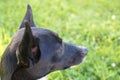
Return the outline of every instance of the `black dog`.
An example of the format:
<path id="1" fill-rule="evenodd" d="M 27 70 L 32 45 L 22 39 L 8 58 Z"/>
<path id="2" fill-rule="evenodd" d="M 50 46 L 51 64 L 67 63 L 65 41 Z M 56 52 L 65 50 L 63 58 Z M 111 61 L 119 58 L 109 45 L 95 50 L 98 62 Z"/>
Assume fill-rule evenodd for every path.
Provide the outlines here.
<path id="1" fill-rule="evenodd" d="M 1 74 L 1 79 L 4 80 L 35 80 L 40 78 L 44 76 L 53 71 L 58 70 L 62 70 L 70 67 L 71 66 L 81 63 L 86 55 L 88 51 L 87 48 L 73 45 L 63 42 L 61 38 L 55 33 L 49 30 L 40 28 L 37 28 L 33 20 L 32 11 L 30 5 L 28 5 L 26 14 L 17 32 L 13 37 L 11 42 L 6 49 L 2 57 L 1 62 L 1 66 L 0 70 Z"/>

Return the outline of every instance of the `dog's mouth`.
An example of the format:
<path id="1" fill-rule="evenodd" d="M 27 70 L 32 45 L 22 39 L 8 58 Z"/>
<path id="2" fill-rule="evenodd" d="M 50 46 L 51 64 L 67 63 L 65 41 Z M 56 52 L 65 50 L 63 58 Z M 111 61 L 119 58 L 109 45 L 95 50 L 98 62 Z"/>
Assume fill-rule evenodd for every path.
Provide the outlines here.
<path id="1" fill-rule="evenodd" d="M 84 61 L 86 56 L 88 52 L 88 49 L 87 48 L 82 46 L 77 46 L 79 47 L 72 45 L 67 45 L 67 43 L 65 47 L 68 47 L 64 49 L 66 49 L 64 53 L 64 56 L 65 54 L 63 61 L 64 59 L 64 65 L 63 69 L 66 69 L 72 66 L 75 66 L 79 64 Z M 67 52 L 68 52 L 68 53 L 67 54 Z M 72 53 L 71 54 L 71 52 L 72 52 Z"/>
<path id="2" fill-rule="evenodd" d="M 71 60 L 67 62 L 63 69 L 71 68 L 75 68 L 76 66 L 84 61 L 85 61 L 86 57 L 87 56 L 85 56 L 81 58 L 79 57 L 75 57 L 71 59 Z"/>
<path id="3" fill-rule="evenodd" d="M 77 56 L 73 58 L 73 63 L 76 65 L 84 61 L 86 57 L 86 55 L 84 54 L 80 54 L 83 56 L 79 56 L 75 55 Z"/>

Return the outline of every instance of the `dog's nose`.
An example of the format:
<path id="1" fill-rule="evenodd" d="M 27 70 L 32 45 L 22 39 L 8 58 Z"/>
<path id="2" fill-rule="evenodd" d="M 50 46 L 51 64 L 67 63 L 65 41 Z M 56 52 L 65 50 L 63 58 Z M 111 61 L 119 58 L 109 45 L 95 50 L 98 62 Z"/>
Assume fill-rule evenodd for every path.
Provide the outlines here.
<path id="1" fill-rule="evenodd" d="M 85 55 L 87 55 L 88 51 L 88 49 L 87 48 L 83 46 L 79 46 L 80 50 L 80 52 L 84 54 Z"/>

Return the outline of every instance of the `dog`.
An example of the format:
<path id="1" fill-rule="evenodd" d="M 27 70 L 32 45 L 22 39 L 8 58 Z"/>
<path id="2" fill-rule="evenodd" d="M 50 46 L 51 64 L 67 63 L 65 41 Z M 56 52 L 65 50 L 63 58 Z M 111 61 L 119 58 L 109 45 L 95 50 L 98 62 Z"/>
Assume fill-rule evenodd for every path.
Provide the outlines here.
<path id="1" fill-rule="evenodd" d="M 32 12 L 31 6 L 28 3 L 26 13 L 20 25 L 18 30 L 13 37 L 10 43 L 3 54 L 1 60 L 0 67 L 0 72 L 1 80 L 35 80 L 43 77 L 51 72 L 58 70 L 63 70 L 75 65 L 76 65 L 82 62 L 87 54 L 88 53 L 88 49 L 86 47 L 82 46 L 78 46 L 64 42 L 58 35 L 58 34 L 54 32 L 47 29 L 39 28 L 37 28 L 34 22 Z"/>

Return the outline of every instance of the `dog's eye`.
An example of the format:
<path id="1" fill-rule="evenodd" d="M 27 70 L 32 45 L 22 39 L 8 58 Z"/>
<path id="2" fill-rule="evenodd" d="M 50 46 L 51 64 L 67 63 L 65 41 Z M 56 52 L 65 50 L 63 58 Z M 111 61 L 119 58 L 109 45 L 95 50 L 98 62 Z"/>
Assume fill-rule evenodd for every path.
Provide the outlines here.
<path id="1" fill-rule="evenodd" d="M 54 37 L 57 41 L 58 42 L 61 44 L 62 44 L 62 40 L 56 32 L 53 36 L 54 36 Z"/>
<path id="2" fill-rule="evenodd" d="M 61 45 L 62 43 L 62 39 L 58 37 L 58 41 Z"/>
<path id="3" fill-rule="evenodd" d="M 62 40 L 57 34 L 56 39 L 60 44 L 62 44 Z"/>

